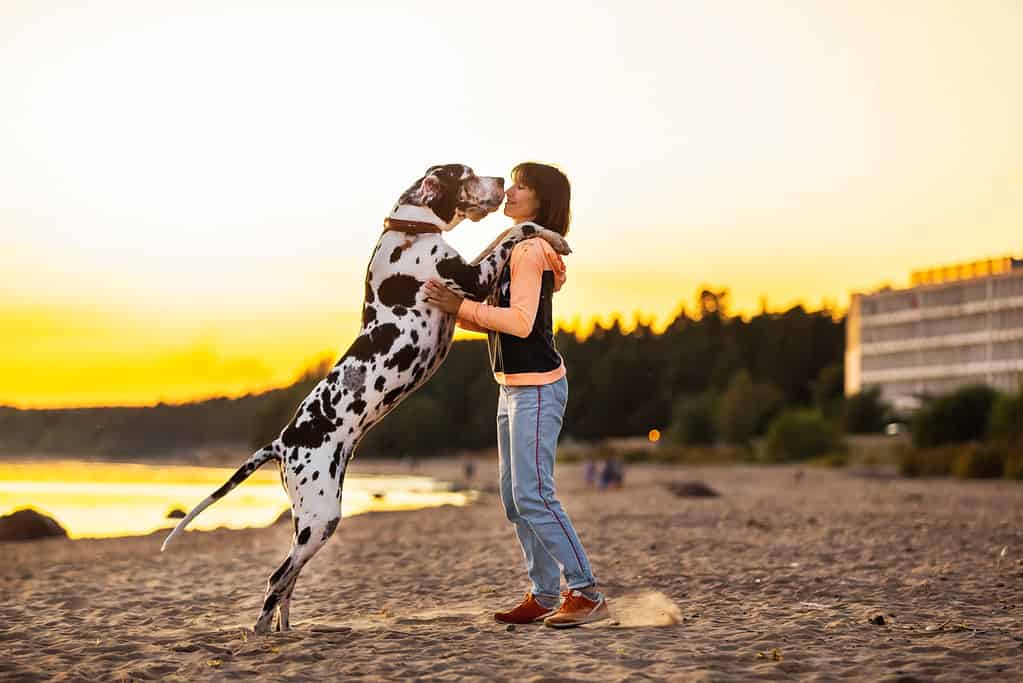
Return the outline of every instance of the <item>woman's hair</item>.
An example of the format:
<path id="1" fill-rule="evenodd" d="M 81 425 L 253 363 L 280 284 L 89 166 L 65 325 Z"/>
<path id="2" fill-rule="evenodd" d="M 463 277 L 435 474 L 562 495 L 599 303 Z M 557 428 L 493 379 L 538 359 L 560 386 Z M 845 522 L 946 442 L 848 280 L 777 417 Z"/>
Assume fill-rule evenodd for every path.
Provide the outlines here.
<path id="1" fill-rule="evenodd" d="M 539 201 L 539 208 L 535 222 L 564 236 L 568 231 L 571 217 L 570 208 L 571 188 L 567 177 L 562 171 L 553 166 L 532 162 L 523 162 L 514 167 L 511 173 L 513 182 L 522 184 L 535 192 Z"/>

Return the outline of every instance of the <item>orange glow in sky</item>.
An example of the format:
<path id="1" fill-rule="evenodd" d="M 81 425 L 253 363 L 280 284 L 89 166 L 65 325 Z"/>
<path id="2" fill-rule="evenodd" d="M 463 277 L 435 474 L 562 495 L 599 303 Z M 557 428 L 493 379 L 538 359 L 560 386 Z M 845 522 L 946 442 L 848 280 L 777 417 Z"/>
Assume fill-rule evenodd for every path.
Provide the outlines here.
<path id="1" fill-rule="evenodd" d="M 1023 4 L 1009 0 L 972 3 L 943 0 L 835 2 L 768 0 L 756 3 L 612 3 L 523 1 L 510 5 L 434 3 L 244 3 L 231 0 L 119 1 L 64 6 L 17 0 L 0 7 L 0 406 L 138 405 L 237 394 L 285 384 L 319 357 L 339 355 L 355 337 L 365 267 L 386 213 L 402 190 L 431 163 L 466 162 L 482 174 L 503 174 L 526 158 L 558 163 L 574 182 L 569 281 L 555 302 L 563 322 L 620 317 L 665 322 L 704 285 L 730 288 L 733 311 L 749 313 L 793 305 L 846 307 L 850 292 L 907 282 L 911 269 L 1023 252 Z M 502 215 L 457 228 L 449 240 L 470 258 L 506 224 Z"/>

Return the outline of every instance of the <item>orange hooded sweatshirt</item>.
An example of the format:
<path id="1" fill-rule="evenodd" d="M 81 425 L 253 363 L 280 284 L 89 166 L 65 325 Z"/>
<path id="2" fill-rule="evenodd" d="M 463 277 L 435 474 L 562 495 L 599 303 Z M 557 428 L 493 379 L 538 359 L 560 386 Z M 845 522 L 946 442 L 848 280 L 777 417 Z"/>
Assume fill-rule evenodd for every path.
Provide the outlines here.
<path id="1" fill-rule="evenodd" d="M 541 285 L 544 271 L 552 271 L 554 278 L 554 291 L 560 290 L 567 278 L 565 265 L 562 259 L 543 238 L 533 238 L 521 242 L 514 247 L 510 259 L 510 306 L 503 307 L 463 300 L 457 315 L 458 325 L 464 329 L 479 332 L 499 332 L 522 338 L 528 337 L 533 330 L 541 296 Z M 544 385 L 555 381 L 566 375 L 563 361 L 556 369 L 546 372 L 508 373 L 494 372 L 497 383 L 509 385 Z"/>

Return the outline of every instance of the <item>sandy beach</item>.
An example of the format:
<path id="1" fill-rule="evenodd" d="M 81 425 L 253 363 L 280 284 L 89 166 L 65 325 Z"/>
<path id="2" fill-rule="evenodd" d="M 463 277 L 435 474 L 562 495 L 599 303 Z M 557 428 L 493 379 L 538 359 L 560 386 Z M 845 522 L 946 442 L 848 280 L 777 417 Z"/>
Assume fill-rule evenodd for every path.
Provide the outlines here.
<path id="1" fill-rule="evenodd" d="M 492 621 L 492 611 L 514 605 L 527 587 L 520 552 L 496 494 L 484 493 L 476 505 L 362 515 L 343 520 L 338 532 L 301 575 L 292 609 L 293 632 L 258 638 L 251 633 L 267 578 L 288 550 L 290 527 L 189 533 L 165 553 L 158 552 L 164 534 L 105 540 L 58 540 L 0 544 L 0 680 L 342 680 L 362 678 L 375 680 L 600 681 L 879 680 L 902 681 L 1023 680 L 1023 487 L 1016 483 L 908 480 L 805 467 L 630 467 L 622 490 L 600 491 L 584 488 L 580 465 L 564 465 L 557 470 L 561 497 L 573 518 L 612 607 L 614 621 L 562 632 L 537 626 L 509 628 Z M 663 484 L 675 480 L 700 480 L 722 494 L 715 498 L 677 498 Z M 420 472 L 450 479 L 460 477 L 460 461 L 423 462 Z M 403 472 L 399 465 L 356 460 L 353 473 Z M 496 474 L 492 461 L 478 461 L 475 485 L 493 485 Z"/>

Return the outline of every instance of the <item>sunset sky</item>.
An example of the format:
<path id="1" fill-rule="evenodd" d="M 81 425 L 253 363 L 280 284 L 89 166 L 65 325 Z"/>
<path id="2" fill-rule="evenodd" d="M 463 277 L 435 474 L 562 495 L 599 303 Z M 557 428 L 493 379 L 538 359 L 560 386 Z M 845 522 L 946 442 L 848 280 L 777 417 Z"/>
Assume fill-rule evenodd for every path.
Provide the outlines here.
<path id="1" fill-rule="evenodd" d="M 289 383 L 306 364 L 343 351 L 356 335 L 365 267 L 387 211 L 403 189 L 433 163 L 465 162 L 484 175 L 504 175 L 522 159 L 557 163 L 574 182 L 569 281 L 554 303 L 563 323 L 636 316 L 664 323 L 704 285 L 730 288 L 733 311 L 781 310 L 795 303 L 845 309 L 850 292 L 907 283 L 911 269 L 1023 252 L 1023 6 L 1020 2 L 764 0 L 760 2 L 364 2 L 101 1 L 74 5 L 43 0 L 13 0 L 0 6 L 0 406 L 148 405 L 257 390 Z M 501 215 L 458 227 L 449 240 L 469 258 L 507 223 Z"/>

